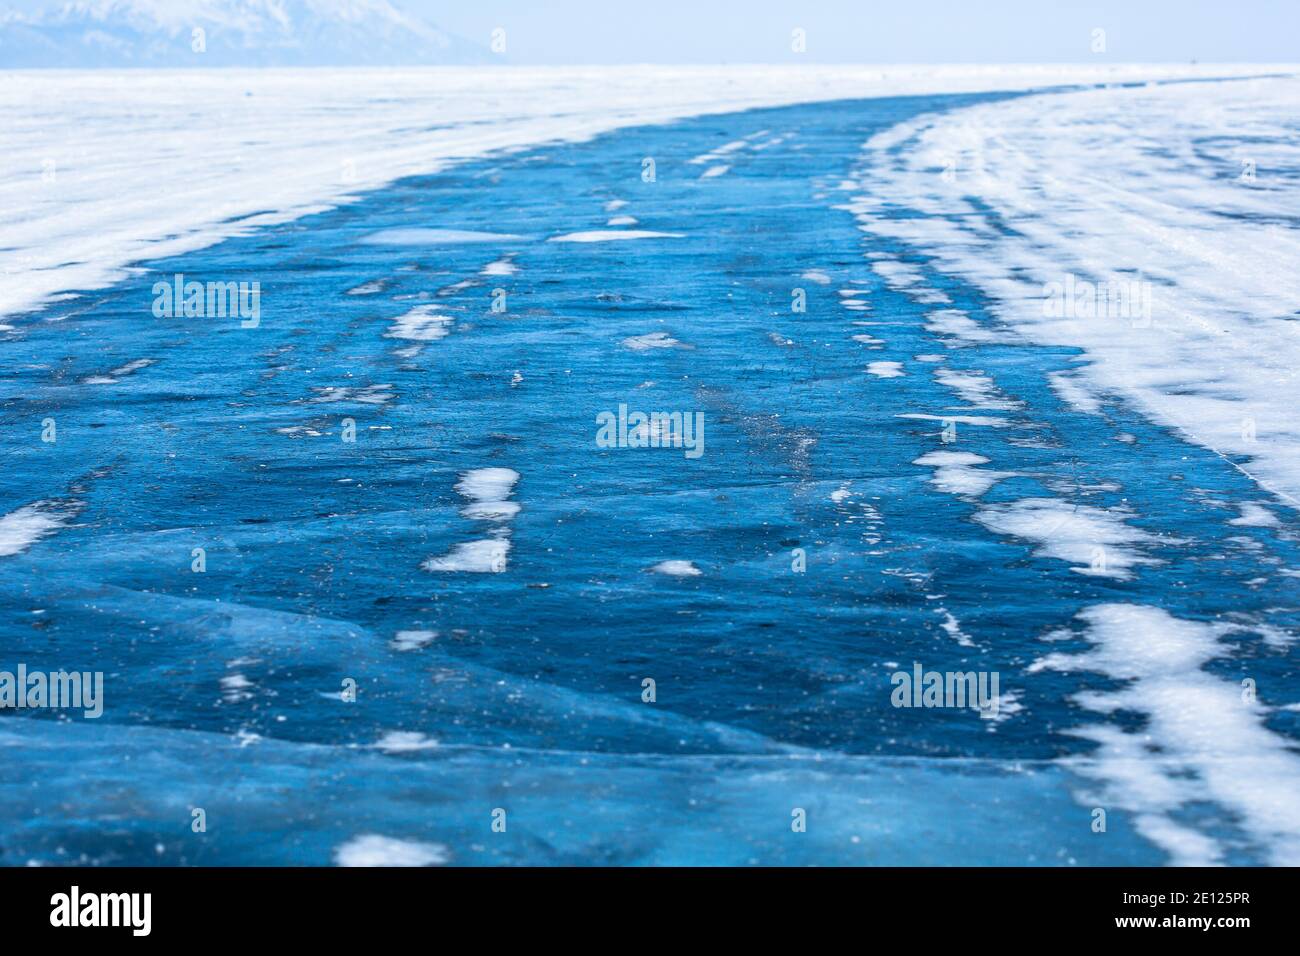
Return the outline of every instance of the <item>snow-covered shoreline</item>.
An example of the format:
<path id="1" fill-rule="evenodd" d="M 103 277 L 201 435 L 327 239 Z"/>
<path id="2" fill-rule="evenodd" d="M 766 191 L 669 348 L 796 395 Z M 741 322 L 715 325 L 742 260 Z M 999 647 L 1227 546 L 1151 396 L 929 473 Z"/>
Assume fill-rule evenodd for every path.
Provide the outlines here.
<path id="1" fill-rule="evenodd" d="M 929 260 L 925 267 L 958 279 L 986 294 L 994 315 L 1032 343 L 1080 348 L 1081 366 L 1052 381 L 1062 399 L 1088 414 L 1101 414 L 1104 402 L 1118 398 L 1223 458 L 1291 507 L 1300 507 L 1300 429 L 1293 411 L 1300 403 L 1300 277 L 1293 266 L 1300 260 L 1300 188 L 1293 173 L 1300 158 L 1300 78 L 1294 76 L 1212 83 L 1174 84 L 1058 93 L 987 104 L 905 122 L 871 140 L 851 206 L 870 235 L 899 241 Z M 1081 300 L 1070 307 L 1049 301 L 1054 291 L 1084 283 L 1118 289 L 1141 286 L 1145 309 L 1100 309 Z"/>
<path id="2" fill-rule="evenodd" d="M 341 203 L 407 175 L 435 171 L 454 162 L 556 140 L 577 141 L 617 128 L 745 109 L 848 98 L 1026 89 L 1065 85 L 1269 73 L 1280 69 L 1262 65 L 976 66 L 796 67 L 787 66 L 562 68 L 454 67 L 399 69 L 0 71 L 0 105 L 7 145 L 0 157 L 0 320 L 47 305 L 69 290 L 102 288 L 121 278 L 131 263 L 195 250 L 262 225 L 290 220 Z"/>

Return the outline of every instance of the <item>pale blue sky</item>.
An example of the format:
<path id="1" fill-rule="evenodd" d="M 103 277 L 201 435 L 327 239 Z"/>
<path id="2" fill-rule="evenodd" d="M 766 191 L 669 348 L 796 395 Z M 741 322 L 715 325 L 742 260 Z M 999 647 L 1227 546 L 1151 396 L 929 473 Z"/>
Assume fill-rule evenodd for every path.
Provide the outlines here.
<path id="1" fill-rule="evenodd" d="M 790 33 L 797 26 L 808 31 L 806 62 L 1052 62 L 1092 60 L 1091 35 L 1095 27 L 1106 29 L 1107 60 L 1143 62 L 1221 61 L 1294 62 L 1300 59 L 1300 0 L 888 0 L 643 0 L 395 0 L 450 31 L 485 44 L 493 26 L 505 27 L 510 60 L 527 63 L 669 63 L 778 62 L 791 60 Z"/>
<path id="2" fill-rule="evenodd" d="M 798 26 L 807 31 L 807 51 L 798 61 L 827 63 L 974 62 L 1072 62 L 1105 59 L 1130 62 L 1300 62 L 1300 0 L 801 0 L 396 0 L 391 1 L 448 30 L 487 47 L 493 27 L 505 27 L 508 59 L 516 63 L 718 63 L 791 61 L 790 32 Z M 61 5 L 62 0 L 0 0 L 0 8 L 31 9 Z M 1093 28 L 1106 29 L 1106 54 L 1098 55 L 1089 50 Z"/>

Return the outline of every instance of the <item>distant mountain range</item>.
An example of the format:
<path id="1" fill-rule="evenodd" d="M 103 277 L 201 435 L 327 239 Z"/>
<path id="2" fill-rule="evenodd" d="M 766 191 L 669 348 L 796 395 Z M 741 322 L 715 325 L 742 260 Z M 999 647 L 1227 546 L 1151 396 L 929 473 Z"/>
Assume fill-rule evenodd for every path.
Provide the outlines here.
<path id="1" fill-rule="evenodd" d="M 383 0 L 80 0 L 30 14 L 0 12 L 0 68 L 172 67 L 381 65 L 458 64 L 484 62 L 493 57 L 486 48 L 448 34 Z"/>

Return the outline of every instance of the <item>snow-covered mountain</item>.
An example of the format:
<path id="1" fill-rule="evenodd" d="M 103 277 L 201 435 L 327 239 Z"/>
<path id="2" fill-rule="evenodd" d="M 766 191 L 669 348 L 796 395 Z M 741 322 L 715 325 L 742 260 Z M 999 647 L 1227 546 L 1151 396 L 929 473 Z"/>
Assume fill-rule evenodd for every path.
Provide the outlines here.
<path id="1" fill-rule="evenodd" d="M 0 12 L 0 69 L 32 67 L 397 65 L 482 62 L 491 56 L 485 48 L 445 33 L 385 0 L 78 0 L 32 14 Z"/>

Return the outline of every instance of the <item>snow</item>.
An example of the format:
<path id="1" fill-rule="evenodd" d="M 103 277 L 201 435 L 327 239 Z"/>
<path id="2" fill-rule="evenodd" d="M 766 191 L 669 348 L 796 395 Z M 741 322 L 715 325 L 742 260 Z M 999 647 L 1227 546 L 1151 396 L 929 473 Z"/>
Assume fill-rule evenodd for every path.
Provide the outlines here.
<path id="1" fill-rule="evenodd" d="M 950 451 L 932 451 L 916 459 L 913 464 L 935 467 L 935 472 L 931 482 L 942 492 L 960 496 L 979 497 L 1000 480 L 1011 475 L 1007 472 L 979 470 L 977 466 L 989 463 L 989 459 L 973 453 Z"/>
<path id="2" fill-rule="evenodd" d="M 1087 358 L 1070 376 L 1054 379 L 1058 395 L 1083 411 L 1096 412 L 1101 396 L 1118 395 L 1149 417 L 1212 450 L 1292 507 L 1300 506 L 1300 422 L 1292 412 L 1300 403 L 1300 274 L 1293 266 L 1300 258 L 1300 186 L 1290 172 L 1300 161 L 1294 130 L 1300 119 L 1300 78 L 1293 76 L 1234 81 L 1100 89 L 1033 96 L 920 117 L 869 140 L 860 194 L 850 203 L 866 232 L 935 256 L 926 267 L 957 277 L 988 295 L 995 317 L 1033 343 L 1080 348 Z M 1150 307 L 1114 314 L 1083 307 L 1049 308 L 1053 290 L 1083 280 L 1104 284 L 1139 283 Z M 954 309 L 935 315 L 934 329 L 971 341 L 990 341 L 995 334 Z M 920 282 L 892 264 L 877 262 L 896 282 Z"/>
<path id="3" fill-rule="evenodd" d="M 944 615 L 944 619 L 940 624 L 946 634 L 960 646 L 965 647 L 975 647 L 975 642 L 960 628 L 960 623 L 952 613 L 941 607 L 938 612 Z M 1005 704 L 1006 697 L 1011 695 L 1004 695 L 1002 703 Z"/>
<path id="4" fill-rule="evenodd" d="M 387 753 L 409 753 L 437 749 L 439 745 L 437 741 L 420 732 L 408 731 L 391 731 L 386 733 L 373 745 L 374 749 Z"/>
<path id="5" fill-rule="evenodd" d="M 507 558 L 511 545 L 508 539 L 492 538 L 459 543 L 446 555 L 426 560 L 421 566 L 425 571 L 439 572 L 500 573 L 506 569 Z"/>
<path id="6" fill-rule="evenodd" d="M 1267 67 L 1099 66 L 1085 67 L 988 66 L 523 68 L 498 66 L 331 70 L 242 70 L 12 71 L 0 73 L 0 114 L 5 117 L 6 148 L 0 159 L 0 319 L 51 304 L 60 292 L 106 287 L 134 263 L 193 250 L 256 228 L 329 208 L 402 177 L 441 170 L 457 161 L 551 141 L 581 141 L 613 129 L 744 109 L 847 98 L 1034 87 L 1083 82 L 1266 71 Z M 418 244 L 454 236 L 406 236 Z M 176 135 L 178 121 L 193 135 Z"/>
<path id="7" fill-rule="evenodd" d="M 392 641 L 392 646 L 396 651 L 407 652 L 416 651 L 430 644 L 438 638 L 438 632 L 427 630 L 401 630 L 396 633 Z"/>
<path id="8" fill-rule="evenodd" d="M 1279 523 L 1275 515 L 1265 507 L 1253 502 L 1243 502 L 1238 505 L 1240 512 L 1240 516 L 1229 520 L 1229 525 L 1255 527 L 1276 527 Z"/>
<path id="9" fill-rule="evenodd" d="M 1245 832 L 1265 848 L 1275 865 L 1300 865 L 1300 812 L 1300 761 L 1284 739 L 1265 728 L 1262 706 L 1244 699 L 1240 683 L 1207 673 L 1202 667 L 1229 652 L 1219 642 L 1225 626 L 1177 619 L 1161 608 L 1127 604 L 1107 604 L 1090 607 L 1080 614 L 1091 649 L 1081 654 L 1051 654 L 1030 669 L 1097 673 L 1122 683 L 1117 689 L 1085 692 L 1075 699 L 1088 710 L 1107 717 L 1120 710 L 1144 716 L 1140 729 L 1127 731 L 1113 723 L 1080 727 L 1073 732 L 1100 745 L 1094 754 L 1077 762 L 1077 769 L 1107 785 L 1105 797 L 1134 813 L 1138 831 L 1168 852 L 1173 863 L 1184 865 L 1215 865 L 1223 862 L 1224 846 L 1173 817 L 1180 811 L 1208 801 L 1227 809 Z"/>
<path id="10" fill-rule="evenodd" d="M 431 304 L 417 306 L 393 320 L 393 326 L 384 336 L 422 342 L 436 341 L 446 337 L 450 332 L 454 320 L 449 316 L 438 313 L 439 306 Z"/>
<path id="11" fill-rule="evenodd" d="M 0 517 L 0 557 L 8 557 L 24 552 L 39 540 L 55 533 L 68 524 L 81 508 L 80 503 L 62 503 L 47 501 L 37 501 Z"/>
<path id="12" fill-rule="evenodd" d="M 1010 410 L 1020 407 L 1020 403 L 1003 396 L 994 382 L 987 376 L 972 372 L 962 371 L 949 368 L 937 368 L 934 373 L 935 379 L 941 384 L 954 390 L 965 403 L 982 409 L 999 410 Z"/>
<path id="13" fill-rule="evenodd" d="M 687 577 L 698 576 L 703 573 L 690 561 L 677 559 L 663 561 L 650 568 L 651 572 L 678 577 Z"/>
<path id="14" fill-rule="evenodd" d="M 974 321 L 967 313 L 957 309 L 946 309 L 927 314 L 926 330 L 959 340 L 958 344 L 965 343 L 974 344 L 1000 342 L 1004 337 Z"/>
<path id="15" fill-rule="evenodd" d="M 420 565 L 425 571 L 440 572 L 500 573 L 506 571 L 508 555 L 511 549 L 509 524 L 520 512 L 520 504 L 508 500 L 520 478 L 519 472 L 503 467 L 487 467 L 464 472 L 454 489 L 468 502 L 460 514 L 470 520 L 492 522 L 492 537 L 457 544 L 445 555 L 428 559 Z"/>
<path id="16" fill-rule="evenodd" d="M 1139 550 L 1139 546 L 1153 544 L 1158 540 L 1154 535 L 1126 524 L 1130 515 L 1117 509 L 1107 509 L 1075 504 L 1054 498 L 1033 498 L 986 506 L 976 513 L 975 520 L 994 532 L 1031 541 L 1037 545 L 1035 555 L 1057 559 L 1076 565 L 1071 569 L 1084 575 L 1127 579 L 1136 565 L 1159 563 Z"/>
<path id="17" fill-rule="evenodd" d="M 939 421 L 945 423 L 965 424 L 975 426 L 1004 427 L 1009 424 L 1006 419 L 988 416 L 975 416 L 958 414 L 946 415 L 938 415 L 926 413 L 899 413 L 896 417 L 907 419 L 927 421 Z"/>
<path id="18" fill-rule="evenodd" d="M 454 489 L 470 502 L 461 512 L 465 517 L 498 521 L 509 520 L 518 514 L 521 505 L 508 499 L 520 477 L 518 472 L 508 468 L 492 467 L 473 470 L 466 473 Z"/>
<path id="19" fill-rule="evenodd" d="M 400 839 L 376 834 L 363 834 L 353 838 L 337 848 L 334 860 L 341 867 L 419 867 L 446 864 L 450 859 L 450 853 L 444 845 L 411 840 Z"/>

